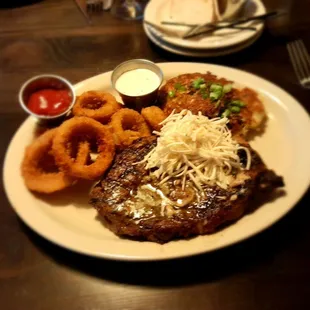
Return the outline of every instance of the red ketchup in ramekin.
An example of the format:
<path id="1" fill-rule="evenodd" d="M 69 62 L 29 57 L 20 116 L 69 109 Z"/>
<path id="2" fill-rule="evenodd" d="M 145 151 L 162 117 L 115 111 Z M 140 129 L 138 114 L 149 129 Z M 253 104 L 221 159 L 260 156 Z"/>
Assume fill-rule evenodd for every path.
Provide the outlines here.
<path id="1" fill-rule="evenodd" d="M 66 111 L 69 107 L 72 100 L 72 97 L 69 90 L 42 89 L 31 94 L 27 104 L 28 109 L 29 109 L 34 113 L 40 115 L 46 115 L 51 116 L 58 115 Z"/>
<path id="2" fill-rule="evenodd" d="M 27 113 L 37 118 L 41 122 L 46 122 L 59 120 L 66 116 L 74 105 L 75 99 L 75 93 L 73 87 L 69 81 L 59 76 L 45 74 L 47 75 L 42 75 L 36 76 L 25 82 L 21 88 L 19 94 L 19 100 L 22 107 Z"/>

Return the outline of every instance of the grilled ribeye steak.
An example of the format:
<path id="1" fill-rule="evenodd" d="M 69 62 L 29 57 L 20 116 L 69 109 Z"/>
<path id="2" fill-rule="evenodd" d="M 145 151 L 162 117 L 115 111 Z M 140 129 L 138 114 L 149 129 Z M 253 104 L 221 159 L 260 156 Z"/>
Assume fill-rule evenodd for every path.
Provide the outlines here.
<path id="1" fill-rule="evenodd" d="M 251 149 L 252 160 L 251 169 L 239 173 L 229 189 L 225 190 L 217 186 L 203 186 L 204 193 L 200 192 L 188 183 L 183 191 L 179 180 L 171 180 L 163 186 L 159 186 L 156 180 L 152 179 L 145 167 L 145 163 L 133 164 L 142 160 L 147 153 L 156 145 L 156 137 L 152 136 L 138 139 L 121 153 L 116 156 L 114 163 L 106 175 L 92 190 L 90 194 L 90 202 L 104 219 L 107 226 L 118 235 L 163 243 L 176 238 L 182 238 L 202 234 L 212 233 L 221 225 L 240 218 L 245 212 L 254 194 L 273 190 L 284 185 L 283 180 L 272 171 L 268 170 L 257 153 Z M 245 161 L 245 154 L 240 153 L 240 159 Z"/>

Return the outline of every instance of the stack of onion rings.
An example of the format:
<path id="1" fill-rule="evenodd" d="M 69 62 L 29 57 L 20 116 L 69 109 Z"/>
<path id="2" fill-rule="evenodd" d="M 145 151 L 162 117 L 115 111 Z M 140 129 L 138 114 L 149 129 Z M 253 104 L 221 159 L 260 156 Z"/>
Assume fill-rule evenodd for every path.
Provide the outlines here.
<path id="1" fill-rule="evenodd" d="M 64 122 L 56 129 L 49 130 L 37 138 L 26 150 L 21 168 L 25 183 L 29 190 L 44 193 L 53 193 L 74 184 L 79 179 L 94 180 L 101 177 L 110 166 L 114 158 L 116 145 L 120 150 L 131 144 L 134 140 L 151 135 L 150 127 L 158 131 L 159 123 L 167 116 L 157 107 L 144 108 L 141 116 L 137 111 L 122 107 L 111 94 L 98 91 L 84 92 L 78 99 L 73 109 L 73 117 Z"/>
<path id="2" fill-rule="evenodd" d="M 99 91 L 87 91 L 78 97 L 72 111 L 74 116 L 85 116 L 94 119 L 103 123 L 107 123 L 110 119 L 112 115 L 123 106 L 117 102 L 114 96 L 108 93 Z"/>
<path id="3" fill-rule="evenodd" d="M 75 117 L 64 122 L 59 128 L 53 142 L 52 148 L 56 163 L 64 172 L 71 176 L 78 178 L 93 180 L 101 177 L 111 164 L 115 153 L 115 144 L 111 132 L 102 124 L 90 118 L 80 116 L 82 117 Z M 91 146 L 95 143 L 98 155 L 95 162 L 89 163 Z M 77 141 L 78 145 L 78 150 L 75 159 L 71 157 L 70 148 L 73 141 Z"/>
<path id="4" fill-rule="evenodd" d="M 21 167 L 22 174 L 26 185 L 28 189 L 36 192 L 49 194 L 63 189 L 72 185 L 75 180 L 59 170 L 55 164 L 55 161 L 51 152 L 53 140 L 56 134 L 58 129 L 52 129 L 47 131 L 36 139 L 32 144 L 27 147 Z"/>
<path id="5" fill-rule="evenodd" d="M 118 111 L 112 116 L 110 124 L 113 130 L 115 136 L 115 142 L 118 147 L 125 147 L 131 145 L 133 141 L 141 137 L 145 137 L 151 135 L 150 129 L 142 116 L 136 111 L 128 108 L 125 108 Z"/>
<path id="6" fill-rule="evenodd" d="M 162 126 L 159 124 L 167 117 L 166 115 L 159 107 L 155 106 L 148 106 L 150 107 L 143 108 L 141 112 L 141 114 L 147 123 L 151 128 L 153 130 L 159 131 L 160 130 Z"/>

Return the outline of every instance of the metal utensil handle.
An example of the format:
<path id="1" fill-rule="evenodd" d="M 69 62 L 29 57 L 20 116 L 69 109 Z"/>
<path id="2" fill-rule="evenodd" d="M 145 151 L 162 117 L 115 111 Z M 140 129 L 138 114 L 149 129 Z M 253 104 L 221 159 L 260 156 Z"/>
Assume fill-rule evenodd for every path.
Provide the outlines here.
<path id="1" fill-rule="evenodd" d="M 197 32 L 197 30 L 193 33 L 188 34 L 183 36 L 183 39 L 193 38 L 194 37 L 203 34 L 207 34 L 215 31 L 216 30 L 228 28 L 230 28 L 233 26 L 234 26 L 249 22 L 249 21 L 260 20 L 264 20 L 270 17 L 279 14 L 275 11 L 264 14 L 247 18 L 243 18 L 233 22 L 227 24 L 222 26 L 218 26 L 217 24 L 208 23 L 199 27 L 200 30 L 203 27 L 207 27 L 209 26 L 213 28 L 209 29 L 199 32 Z"/>

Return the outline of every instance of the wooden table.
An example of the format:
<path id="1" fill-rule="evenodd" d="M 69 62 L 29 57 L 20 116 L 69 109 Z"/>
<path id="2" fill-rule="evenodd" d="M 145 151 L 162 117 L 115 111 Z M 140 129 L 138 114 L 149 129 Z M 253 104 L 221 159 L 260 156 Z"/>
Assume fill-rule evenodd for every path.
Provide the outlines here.
<path id="1" fill-rule="evenodd" d="M 310 215 L 309 194 L 304 198 L 289 215 L 266 231 L 245 242 L 215 253 L 186 259 L 156 263 L 128 263 L 94 259 L 76 254 L 60 248 L 41 238 L 22 223 L 12 209 L 1 186 L 0 231 L 0 296 L 1 309 L 118 309 L 122 310 L 189 309 L 272 309 L 310 309 L 310 236 L 309 221 Z M 1 160 L 12 136 L 26 116 L 19 107 L 16 94 L 22 82 L 35 74 L 51 72 L 61 75 L 75 82 L 112 69 L 123 60 L 134 58 L 147 58 L 156 62 L 165 61 L 197 61 L 167 53 L 150 43 L 142 29 L 141 23 L 116 20 L 107 12 L 94 19 L 94 26 L 88 26 L 73 2 L 68 0 L 47 0 L 34 5 L 8 10 L 0 10 L 0 129 L 2 134 Z M 286 49 L 286 41 L 295 38 L 302 38 L 310 50 L 310 1 L 266 0 L 267 9 L 277 9 L 291 5 L 291 10 L 289 15 L 271 23 L 261 38 L 251 47 L 234 55 L 201 61 L 221 64 L 242 69 L 259 75 L 279 85 L 298 99 L 310 111 L 310 93 L 298 86 Z"/>

